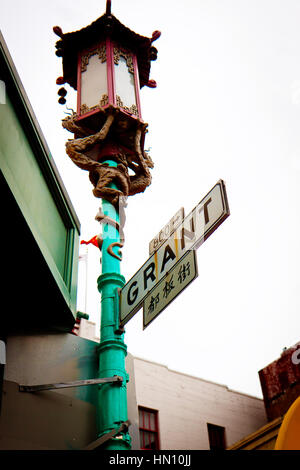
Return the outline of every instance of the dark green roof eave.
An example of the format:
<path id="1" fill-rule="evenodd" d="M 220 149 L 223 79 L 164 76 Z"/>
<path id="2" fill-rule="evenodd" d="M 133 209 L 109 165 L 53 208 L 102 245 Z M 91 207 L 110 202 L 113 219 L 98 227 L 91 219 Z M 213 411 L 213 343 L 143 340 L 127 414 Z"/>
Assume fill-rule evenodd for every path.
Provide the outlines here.
<path id="1" fill-rule="evenodd" d="M 35 154 L 53 196 L 60 210 L 62 216 L 67 223 L 73 222 L 79 234 L 80 232 L 80 222 L 62 180 L 51 154 L 50 150 L 38 122 L 28 98 L 18 73 L 13 62 L 1 31 L 0 32 L 0 79 L 4 80 L 11 99 L 16 109 L 18 109 L 18 113 L 26 129 L 27 136 L 31 144 L 35 151 Z"/>

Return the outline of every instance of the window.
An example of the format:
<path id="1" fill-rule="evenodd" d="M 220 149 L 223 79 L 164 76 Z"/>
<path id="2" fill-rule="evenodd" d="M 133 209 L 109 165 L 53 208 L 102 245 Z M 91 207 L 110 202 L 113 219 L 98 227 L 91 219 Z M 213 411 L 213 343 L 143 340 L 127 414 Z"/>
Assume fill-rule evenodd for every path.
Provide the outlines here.
<path id="1" fill-rule="evenodd" d="M 158 421 L 158 411 L 140 407 L 139 408 L 139 423 L 140 441 L 140 445 L 141 449 L 146 450 L 150 450 L 159 449 Z"/>
<path id="2" fill-rule="evenodd" d="M 224 427 L 208 423 L 207 422 L 208 434 L 209 438 L 210 450 L 225 450 L 226 448 L 225 432 L 225 428 Z"/>

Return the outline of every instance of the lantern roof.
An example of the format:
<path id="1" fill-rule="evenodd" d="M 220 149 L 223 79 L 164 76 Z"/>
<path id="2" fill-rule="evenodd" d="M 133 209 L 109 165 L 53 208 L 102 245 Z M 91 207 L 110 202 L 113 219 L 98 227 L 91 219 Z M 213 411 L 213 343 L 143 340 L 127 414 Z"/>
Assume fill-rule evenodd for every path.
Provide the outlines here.
<path id="1" fill-rule="evenodd" d="M 128 49 L 136 55 L 138 64 L 140 87 L 146 86 L 155 87 L 156 83 L 152 80 L 149 80 L 151 61 L 157 59 L 157 49 L 152 46 L 153 41 L 159 38 L 161 33 L 155 30 L 151 38 L 142 36 L 132 31 L 121 23 L 115 16 L 111 14 L 110 8 L 107 8 L 106 13 L 93 22 L 88 26 L 80 30 L 64 34 L 59 26 L 54 26 L 53 31 L 61 38 L 56 44 L 56 55 L 62 57 L 63 71 L 63 77 L 60 77 L 60 83 L 68 83 L 77 91 L 77 72 L 78 54 L 80 51 L 88 49 L 108 38 L 119 43 L 120 46 Z"/>

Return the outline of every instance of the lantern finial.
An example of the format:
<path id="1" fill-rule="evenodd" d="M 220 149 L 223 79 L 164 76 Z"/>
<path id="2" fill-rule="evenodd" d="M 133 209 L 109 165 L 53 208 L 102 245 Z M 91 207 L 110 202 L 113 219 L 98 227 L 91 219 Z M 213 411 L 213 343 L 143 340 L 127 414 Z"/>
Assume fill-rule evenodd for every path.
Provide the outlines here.
<path id="1" fill-rule="evenodd" d="M 107 15 L 111 15 L 111 0 L 107 0 L 106 5 L 106 13 Z"/>

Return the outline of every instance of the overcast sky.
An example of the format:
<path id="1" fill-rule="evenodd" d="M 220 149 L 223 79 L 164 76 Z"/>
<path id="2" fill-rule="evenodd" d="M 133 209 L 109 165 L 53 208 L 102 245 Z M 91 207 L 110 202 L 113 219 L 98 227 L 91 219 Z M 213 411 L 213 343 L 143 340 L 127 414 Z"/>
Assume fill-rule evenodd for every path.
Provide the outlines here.
<path id="1" fill-rule="evenodd" d="M 139 34 L 150 37 L 155 29 L 163 33 L 155 45 L 158 50 L 158 60 L 152 63 L 150 78 L 157 81 L 157 89 L 143 88 L 141 94 L 143 118 L 149 125 L 145 148 L 149 148 L 155 167 L 152 171 L 153 183 L 144 193 L 129 198 L 125 230 L 126 242 L 123 252 L 122 273 L 128 281 L 148 257 L 149 242 L 181 206 L 188 214 L 221 177 L 225 181 L 231 215 L 197 251 L 199 276 L 146 330 L 142 330 L 142 309 L 126 325 L 125 341 L 131 354 L 164 364 L 173 369 L 222 384 L 241 392 L 262 396 L 257 372 L 280 356 L 283 349 L 300 341 L 300 224 L 300 27 L 300 3 L 296 0 L 213 0 L 160 1 L 112 0 L 112 13 L 124 24 Z M 56 78 L 62 74 L 61 60 L 55 56 L 56 37 L 51 28 L 57 24 L 67 33 L 88 25 L 104 13 L 106 0 L 70 1 L 0 0 L 0 27 L 30 101 L 81 223 L 81 237 L 86 240 L 99 233 L 99 225 L 94 219 L 101 201 L 93 196 L 88 173 L 77 168 L 65 153 L 65 141 L 73 136 L 60 126 L 66 108 L 58 104 Z M 98 250 L 91 245 L 88 249 L 88 288 L 87 309 L 91 319 L 99 324 L 100 302 L 95 283 L 100 270 Z M 85 281 L 81 273 L 79 291 L 82 310 Z M 67 98 L 74 96 L 69 90 Z"/>

